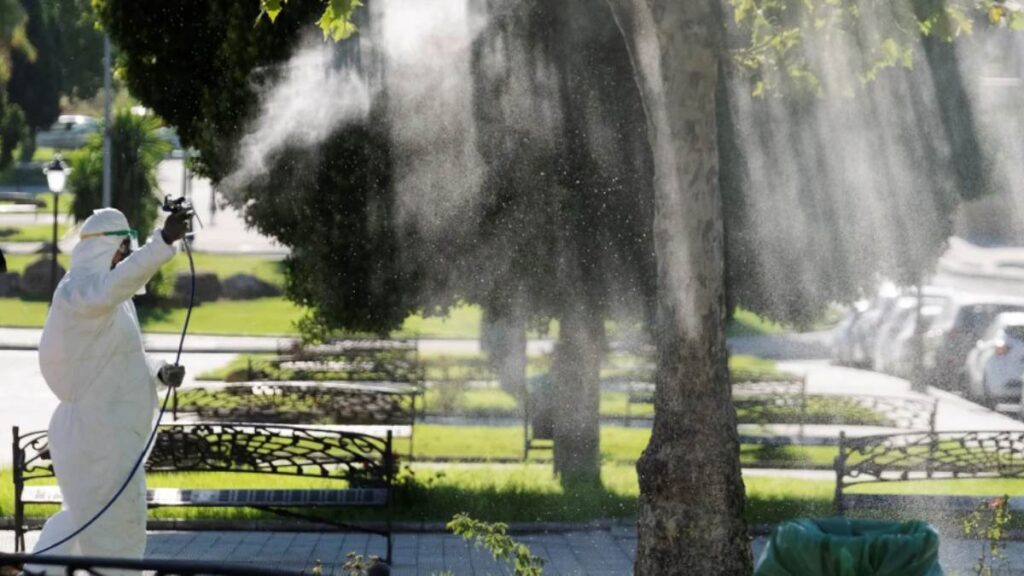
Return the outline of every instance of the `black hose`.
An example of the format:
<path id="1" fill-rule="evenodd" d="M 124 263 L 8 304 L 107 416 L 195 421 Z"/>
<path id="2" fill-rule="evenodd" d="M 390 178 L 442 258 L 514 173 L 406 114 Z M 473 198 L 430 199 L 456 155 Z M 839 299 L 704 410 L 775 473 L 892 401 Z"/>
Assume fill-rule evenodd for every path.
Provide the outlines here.
<path id="1" fill-rule="evenodd" d="M 132 478 L 142 464 L 156 437 L 160 423 L 165 413 L 170 399 L 175 388 L 169 386 L 164 398 L 156 421 L 143 450 L 139 455 L 126 479 L 111 499 L 89 520 L 74 532 L 55 543 L 41 550 L 33 551 L 30 555 L 39 555 L 66 543 L 80 534 L 92 525 L 112 506 L 125 490 L 130 483 Z M 193 257 L 187 236 L 182 242 L 188 257 L 191 276 L 191 287 L 189 303 L 175 361 L 175 366 L 179 365 L 194 303 L 196 288 L 196 278 Z"/>

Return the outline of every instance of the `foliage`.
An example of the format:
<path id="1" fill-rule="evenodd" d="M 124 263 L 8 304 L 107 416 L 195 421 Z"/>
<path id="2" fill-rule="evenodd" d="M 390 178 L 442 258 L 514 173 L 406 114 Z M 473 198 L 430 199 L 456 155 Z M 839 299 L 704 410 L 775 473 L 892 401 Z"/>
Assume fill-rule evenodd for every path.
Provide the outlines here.
<path id="1" fill-rule="evenodd" d="M 9 166 L 14 158 L 14 152 L 17 147 L 27 142 L 31 136 L 24 113 L 20 107 L 14 104 L 3 102 L 4 94 L 0 90 L 0 170 Z"/>
<path id="2" fill-rule="evenodd" d="M 478 546 L 482 546 L 490 551 L 496 560 L 506 561 L 512 564 L 515 576 L 541 576 L 543 572 L 544 559 L 532 554 L 528 547 L 507 535 L 508 525 L 500 522 L 490 523 L 473 519 L 466 514 L 461 513 L 454 516 L 447 526 L 453 533 L 467 540 L 475 541 Z"/>
<path id="3" fill-rule="evenodd" d="M 972 33 L 977 23 L 1004 27 L 1014 30 L 1024 30 L 1024 13 L 1019 4 L 1006 0 L 912 0 L 906 3 L 894 3 L 878 0 L 863 2 L 852 0 L 729 0 L 735 25 L 742 31 L 731 48 L 732 63 L 753 76 L 753 93 L 758 96 L 781 93 L 822 95 L 823 62 L 812 62 L 804 48 L 822 40 L 829 42 L 856 41 L 872 53 L 860 75 L 861 83 L 873 82 L 885 70 L 899 67 L 911 69 L 919 55 L 916 48 L 920 36 L 929 37 L 948 42 Z M 886 21 L 883 30 L 867 32 L 861 24 L 870 17 Z"/>
<path id="4" fill-rule="evenodd" d="M 21 0 L 28 18 L 26 25 L 26 36 L 35 49 L 31 57 L 22 52 L 15 52 L 12 57 L 11 73 L 8 85 L 8 97 L 11 102 L 17 104 L 24 112 L 27 123 L 33 130 L 48 127 L 56 120 L 59 112 L 60 55 L 56 47 L 58 39 L 58 31 L 51 19 L 46 16 L 41 0 Z"/>
<path id="5" fill-rule="evenodd" d="M 1009 512 L 1009 496 L 1002 497 L 983 502 L 968 516 L 963 521 L 962 529 L 965 536 L 979 537 L 984 541 L 977 559 L 977 563 L 973 568 L 973 573 L 979 576 L 992 576 L 996 573 L 997 565 L 1008 570 L 1008 561 L 1005 557 L 1005 541 L 1008 536 L 1007 532 L 1013 515 Z"/>
<path id="6" fill-rule="evenodd" d="M 363 5 L 360 0 L 325 0 L 326 6 L 317 24 L 321 29 L 325 40 L 329 38 L 336 42 L 346 39 L 356 32 L 357 28 L 352 20 L 355 9 Z M 267 16 L 271 22 L 275 22 L 288 0 L 259 0 L 260 10 L 260 17 Z"/>
<path id="7" fill-rule="evenodd" d="M 277 77 L 279 71 L 275 66 L 289 57 L 302 34 L 323 11 L 322 0 L 294 0 L 277 17 L 273 26 L 254 25 L 262 12 L 258 0 L 94 0 L 94 7 L 103 26 L 119 49 L 118 74 L 125 82 L 132 95 L 175 128 L 183 144 L 201 151 L 201 156 L 195 166 L 198 173 L 220 180 L 232 169 L 237 144 L 255 111 L 260 90 Z"/>
<path id="8" fill-rule="evenodd" d="M 385 135 L 377 128 L 353 125 L 338 132 L 315 150 L 289 149 L 272 159 L 273 168 L 266 176 L 237 192 L 236 203 L 246 206 L 247 221 L 292 249 L 286 261 L 286 293 L 290 300 L 312 310 L 299 327 L 311 339 L 323 338 L 339 326 L 359 332 L 381 333 L 400 327 L 405 318 L 417 311 L 416 293 L 422 279 L 417 271 L 407 266 L 399 252 L 399 235 L 395 221 L 392 181 L 392 157 Z"/>
<path id="9" fill-rule="evenodd" d="M 0 86 L 7 82 L 10 74 L 10 59 L 14 51 L 20 51 L 30 58 L 34 58 L 34 48 L 28 39 L 25 25 L 27 16 L 20 0 L 0 0 Z"/>
<path id="10" fill-rule="evenodd" d="M 139 116 L 125 108 L 116 112 L 110 132 L 112 155 L 111 165 L 112 179 L 111 199 L 113 207 L 123 212 L 132 226 L 138 232 L 142 243 L 152 231 L 159 205 L 157 194 L 159 189 L 156 179 L 156 170 L 159 163 L 169 151 L 169 145 L 157 135 L 157 130 L 161 125 L 160 120 L 152 116 Z M 101 206 L 103 175 L 103 141 L 101 133 L 90 135 L 86 146 L 72 154 L 70 158 L 73 169 L 68 178 L 68 187 L 75 195 L 72 213 L 77 221 L 82 222 Z"/>
<path id="11" fill-rule="evenodd" d="M 89 99 L 103 86 L 103 61 L 104 37 L 98 26 L 97 19 L 91 0 L 43 0 L 45 10 L 57 32 L 55 45 L 60 73 L 60 93 L 73 100 Z"/>

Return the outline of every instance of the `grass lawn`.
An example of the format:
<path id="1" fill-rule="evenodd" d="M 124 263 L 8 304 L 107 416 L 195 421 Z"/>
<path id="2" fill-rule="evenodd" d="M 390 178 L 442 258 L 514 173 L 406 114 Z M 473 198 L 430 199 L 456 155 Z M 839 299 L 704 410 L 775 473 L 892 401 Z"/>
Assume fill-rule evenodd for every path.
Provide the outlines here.
<path id="1" fill-rule="evenodd" d="M 198 306 L 193 313 L 190 325 L 190 334 L 255 335 L 297 335 L 294 324 L 304 313 L 302 309 L 281 298 L 266 298 L 246 301 L 225 301 Z M 49 303 L 9 298 L 0 298 L 0 325 L 11 327 L 43 327 Z M 179 333 L 185 317 L 185 309 L 162 309 L 140 308 L 139 313 L 143 330 L 149 332 Z"/>
<path id="2" fill-rule="evenodd" d="M 255 300 L 235 301 L 227 300 L 204 304 L 195 307 L 190 322 L 189 333 L 194 334 L 251 335 L 297 335 L 295 324 L 304 314 L 304 309 L 282 298 L 264 298 Z M 142 308 L 139 312 L 142 329 L 147 332 L 161 332 L 180 333 L 186 313 L 185 308 L 164 309 Z"/>
<path id="3" fill-rule="evenodd" d="M 35 254 L 5 254 L 9 272 L 14 272 L 22 274 L 27 266 L 33 262 L 40 259 L 43 255 Z M 70 255 L 62 253 L 58 255 L 58 263 L 66 269 L 70 266 Z"/>
<path id="4" fill-rule="evenodd" d="M 726 330 L 727 337 L 754 336 L 781 333 L 789 330 L 784 326 L 761 317 L 750 311 L 741 308 L 737 309 L 732 319 L 728 324 Z"/>
<path id="5" fill-rule="evenodd" d="M 242 255 L 230 255 L 195 253 L 194 259 L 197 272 L 208 272 L 217 274 L 221 281 L 235 274 L 242 273 L 253 275 L 265 281 L 283 287 L 285 280 L 282 260 L 260 256 Z M 179 273 L 188 273 L 189 269 L 187 257 L 182 254 L 170 262 L 164 269 L 164 274 Z"/>
<path id="6" fill-rule="evenodd" d="M 420 459 L 464 458 L 497 459 L 521 458 L 523 451 L 523 430 L 521 426 L 490 427 L 486 426 L 454 426 L 427 424 L 417 424 L 415 428 L 414 447 L 414 457 Z M 741 448 L 741 462 L 745 465 L 754 465 L 770 463 L 807 465 L 813 467 L 830 467 L 837 453 L 837 448 L 828 446 L 800 446 L 770 447 L 744 444 Z M 650 429 L 604 426 L 601 430 L 601 448 L 602 460 L 607 463 L 634 463 L 648 443 L 650 436 Z M 396 450 L 401 454 L 408 454 L 408 439 L 396 439 Z M 531 452 L 531 458 L 550 458 L 550 453 Z"/>
<path id="7" fill-rule="evenodd" d="M 51 242 L 53 234 L 52 222 L 47 224 L 35 224 L 24 226 L 0 226 L 0 241 L 5 242 Z M 64 236 L 68 228 L 65 224 L 58 224 L 58 239 Z"/>
<path id="8" fill-rule="evenodd" d="M 395 498 L 395 518 L 405 520 L 446 521 L 460 511 L 482 520 L 510 522 L 569 521 L 634 517 L 638 489 L 634 467 L 609 463 L 602 468 L 602 485 L 563 488 L 553 475 L 549 464 L 519 464 L 503 466 L 456 466 L 414 465 L 399 475 L 400 487 Z M 747 497 L 746 516 L 750 524 L 774 523 L 794 517 L 831 515 L 834 483 L 830 480 L 750 476 L 745 479 Z M 218 488 L 325 488 L 338 485 L 322 478 L 302 478 L 249 474 L 214 473 L 150 474 L 149 487 Z M 886 493 L 902 492 L 991 496 L 1008 494 L 1012 497 L 1024 494 L 1024 480 L 940 480 L 865 486 L 863 492 Z M 183 509 L 166 508 L 149 512 L 153 518 L 220 518 L 247 519 L 270 516 L 257 511 L 240 509 L 193 508 Z M 10 471 L 0 471 L 0 516 L 11 517 L 13 493 Z M 381 511 L 347 511 L 339 513 L 350 518 L 380 519 Z M 29 506 L 27 512 L 32 518 L 54 513 L 54 506 Z"/>

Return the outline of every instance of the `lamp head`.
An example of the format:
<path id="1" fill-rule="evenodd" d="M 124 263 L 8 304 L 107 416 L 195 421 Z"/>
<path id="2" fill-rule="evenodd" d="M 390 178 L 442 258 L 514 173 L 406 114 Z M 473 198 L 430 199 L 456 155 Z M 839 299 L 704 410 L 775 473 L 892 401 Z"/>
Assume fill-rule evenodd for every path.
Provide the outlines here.
<path id="1" fill-rule="evenodd" d="M 50 164 L 49 162 L 43 170 L 46 176 L 49 189 L 52 193 L 59 194 L 63 192 L 66 184 L 67 176 L 70 172 L 70 168 L 68 168 L 60 154 L 56 154 Z"/>

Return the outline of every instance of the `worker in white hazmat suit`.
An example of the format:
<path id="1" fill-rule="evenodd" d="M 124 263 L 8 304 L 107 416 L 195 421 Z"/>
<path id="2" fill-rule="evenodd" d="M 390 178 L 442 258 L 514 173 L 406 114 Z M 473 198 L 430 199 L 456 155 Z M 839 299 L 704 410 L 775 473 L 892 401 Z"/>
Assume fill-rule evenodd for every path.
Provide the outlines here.
<path id="1" fill-rule="evenodd" d="M 63 501 L 62 510 L 47 521 L 35 549 L 42 550 L 84 526 L 118 492 L 144 448 L 154 423 L 158 383 L 180 386 L 185 369 L 150 359 L 145 352 L 132 296 L 141 290 L 153 275 L 176 254 L 174 243 L 184 237 L 190 212 L 171 213 L 162 227 L 145 246 L 133 253 L 130 249 L 135 236 L 123 214 L 115 209 L 96 210 L 83 224 L 78 245 L 72 251 L 70 270 L 57 286 L 38 349 L 41 370 L 47 384 L 60 401 L 49 424 L 49 447 Z M 45 554 L 97 556 L 141 559 L 145 550 L 146 528 L 145 477 L 140 465 L 124 492 L 98 520 L 77 536 Z M 25 566 L 39 572 L 42 566 Z"/>

